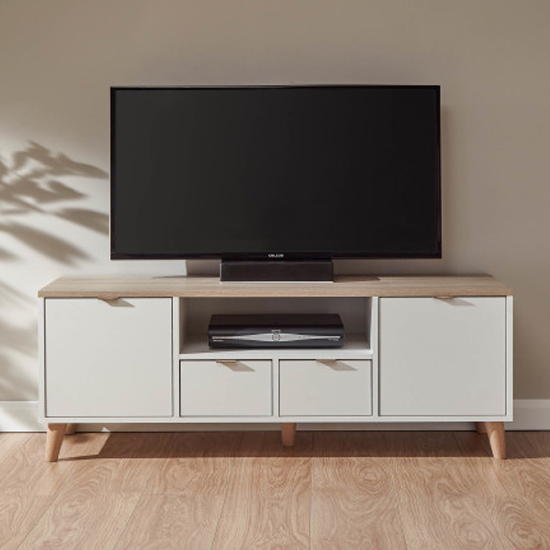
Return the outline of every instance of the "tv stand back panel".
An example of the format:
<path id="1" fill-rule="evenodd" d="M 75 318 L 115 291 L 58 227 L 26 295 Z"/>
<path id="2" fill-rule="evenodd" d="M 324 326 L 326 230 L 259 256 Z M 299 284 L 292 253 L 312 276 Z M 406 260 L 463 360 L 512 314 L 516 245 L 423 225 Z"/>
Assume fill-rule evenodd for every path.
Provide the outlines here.
<path id="1" fill-rule="evenodd" d="M 282 423 L 287 443 L 292 441 L 296 422 L 369 422 L 470 421 L 488 424 L 497 442 L 502 422 L 512 420 L 512 290 L 492 277 L 337 277 L 333 283 L 221 283 L 217 278 L 121 276 L 60 278 L 40 290 L 40 417 L 49 425 L 53 440 L 63 435 L 66 424 L 99 423 L 255 423 Z M 342 349 L 302 349 L 210 350 L 206 341 L 207 320 L 211 314 L 225 312 L 338 312 L 344 319 L 346 342 Z"/>

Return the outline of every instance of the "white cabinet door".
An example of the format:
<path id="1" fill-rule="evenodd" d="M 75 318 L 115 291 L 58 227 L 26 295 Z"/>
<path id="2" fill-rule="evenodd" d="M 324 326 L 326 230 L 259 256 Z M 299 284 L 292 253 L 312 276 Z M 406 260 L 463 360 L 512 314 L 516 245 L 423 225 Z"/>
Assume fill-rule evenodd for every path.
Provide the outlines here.
<path id="1" fill-rule="evenodd" d="M 170 298 L 158 298 L 122 299 L 109 303 L 94 298 L 84 299 L 45 299 L 45 379 L 46 417 L 153 417 L 172 416 L 171 394 L 172 362 L 172 306 Z"/>
<path id="2" fill-rule="evenodd" d="M 502 297 L 466 297 L 447 300 L 431 298 L 381 298 L 379 314 L 380 414 L 386 416 L 493 416 L 506 414 L 506 299 Z"/>
<path id="3" fill-rule="evenodd" d="M 272 416 L 272 362 L 267 360 L 216 361 L 200 360 L 194 361 L 186 360 L 181 362 L 181 416 Z"/>
<path id="4" fill-rule="evenodd" d="M 372 404 L 371 361 L 351 360 L 326 361 L 321 360 L 281 360 L 280 365 L 280 416 L 367 416 L 372 414 Z"/>

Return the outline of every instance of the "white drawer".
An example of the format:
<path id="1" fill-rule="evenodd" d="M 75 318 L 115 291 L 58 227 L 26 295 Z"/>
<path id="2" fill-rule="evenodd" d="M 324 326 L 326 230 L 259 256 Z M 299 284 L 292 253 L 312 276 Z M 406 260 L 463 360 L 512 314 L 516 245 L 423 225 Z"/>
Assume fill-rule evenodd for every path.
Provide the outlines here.
<path id="1" fill-rule="evenodd" d="M 371 361 L 365 360 L 340 360 L 336 361 L 312 360 L 285 360 L 280 362 L 280 416 L 372 416 L 372 400 Z"/>
<path id="2" fill-rule="evenodd" d="M 203 360 L 191 361 L 185 360 L 180 362 L 181 378 L 181 416 L 272 416 L 272 362 L 268 360 L 240 360 L 225 361 Z"/>

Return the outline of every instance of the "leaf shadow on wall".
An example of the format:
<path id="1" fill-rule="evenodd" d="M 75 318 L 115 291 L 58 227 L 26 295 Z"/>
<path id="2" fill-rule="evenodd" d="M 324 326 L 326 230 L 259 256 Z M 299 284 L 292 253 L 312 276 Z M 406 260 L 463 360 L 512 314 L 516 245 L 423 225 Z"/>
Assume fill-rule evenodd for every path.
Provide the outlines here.
<path id="1" fill-rule="evenodd" d="M 28 357 L 34 360 L 36 356 L 37 344 L 37 329 L 35 320 L 22 324 L 14 323 L 10 315 L 5 315 L 4 312 L 37 307 L 35 300 L 0 279 L 0 400 L 5 396 L 21 395 L 29 399 L 33 399 L 36 392 L 36 379 L 21 375 L 17 360 L 18 356 Z"/>
<path id="2" fill-rule="evenodd" d="M 45 216 L 44 226 L 47 222 L 47 218 L 55 217 L 105 235 L 109 233 L 109 218 L 107 213 L 85 208 L 64 207 L 63 203 L 84 199 L 87 195 L 79 190 L 64 183 L 60 178 L 73 177 L 99 179 L 104 180 L 108 178 L 107 172 L 95 166 L 73 160 L 63 153 L 55 154 L 45 147 L 35 142 L 30 142 L 25 149 L 15 152 L 8 161 L 0 157 L 0 212 L 2 216 L 0 223 L 0 231 L 8 234 L 23 244 L 54 260 L 68 265 L 72 265 L 89 258 L 88 254 L 69 240 L 61 238 L 43 229 L 37 229 L 24 221 L 24 216 L 33 213 Z M 15 252 L 0 246 L 0 261 L 15 261 L 19 258 Z"/>
<path id="3" fill-rule="evenodd" d="M 78 226 L 105 236 L 109 233 L 109 218 L 107 213 L 87 208 L 78 207 L 78 202 L 86 198 L 86 186 L 89 180 L 107 180 L 108 173 L 95 166 L 74 160 L 62 153 L 56 153 L 35 142 L 29 142 L 26 147 L 10 155 L 0 153 L 0 399 L 36 399 L 37 380 L 31 365 L 36 362 L 37 348 L 36 303 L 34 287 L 27 292 L 19 287 L 17 280 L 34 267 L 32 253 L 67 266 L 75 266 L 91 257 L 78 243 L 77 234 L 70 228 Z M 7 269 L 10 264 L 14 266 L 11 270 Z"/>

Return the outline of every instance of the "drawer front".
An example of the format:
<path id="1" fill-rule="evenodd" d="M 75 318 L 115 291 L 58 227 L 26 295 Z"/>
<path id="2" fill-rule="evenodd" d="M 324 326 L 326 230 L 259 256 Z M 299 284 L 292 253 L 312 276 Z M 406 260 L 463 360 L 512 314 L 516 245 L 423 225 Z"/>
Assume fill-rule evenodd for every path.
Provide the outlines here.
<path id="1" fill-rule="evenodd" d="M 334 361 L 312 360 L 286 360 L 280 362 L 280 416 L 372 416 L 372 370 L 371 361 L 365 360 L 342 360 Z"/>
<path id="2" fill-rule="evenodd" d="M 181 416 L 272 416 L 272 362 L 267 360 L 209 361 L 205 360 L 191 361 L 186 360 L 180 362 L 181 369 Z"/>
<path id="3" fill-rule="evenodd" d="M 494 416 L 506 414 L 506 299 L 502 297 L 465 297 L 446 300 L 430 298 L 380 298 L 379 322 L 380 340 L 380 414 L 386 416 Z"/>
<path id="4" fill-rule="evenodd" d="M 109 303 L 94 298 L 70 299 L 45 299 L 45 386 L 46 417 L 169 417 L 172 413 L 172 302 L 170 298 L 125 298 Z"/>

